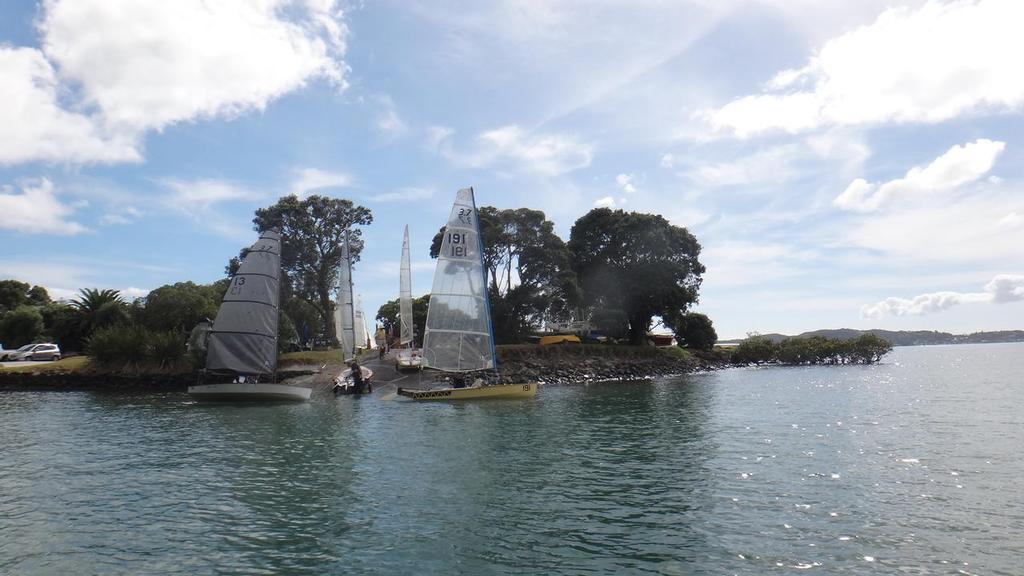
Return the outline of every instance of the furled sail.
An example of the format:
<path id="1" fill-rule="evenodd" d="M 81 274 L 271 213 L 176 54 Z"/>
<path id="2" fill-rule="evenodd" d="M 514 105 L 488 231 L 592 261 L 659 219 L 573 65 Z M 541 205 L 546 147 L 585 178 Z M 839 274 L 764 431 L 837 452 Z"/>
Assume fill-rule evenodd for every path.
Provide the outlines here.
<path id="1" fill-rule="evenodd" d="M 443 236 L 432 287 L 424 336 L 423 355 L 426 366 L 444 371 L 457 372 L 494 368 L 493 337 L 491 327 L 478 218 L 472 188 L 459 190 Z"/>
<path id="2" fill-rule="evenodd" d="M 245 256 L 225 295 L 209 335 L 206 368 L 213 372 L 229 372 L 254 376 L 272 374 L 276 370 L 279 296 L 280 250 L 280 234 L 273 231 L 263 232 Z"/>
<path id="3" fill-rule="evenodd" d="M 400 276 L 400 344 L 403 345 L 413 341 L 412 295 L 409 235 L 408 224 L 405 227 L 402 249 L 401 271 Z"/>
<path id="4" fill-rule="evenodd" d="M 356 354 L 355 320 L 353 296 L 351 264 L 351 255 L 349 237 L 347 233 L 341 246 L 342 254 L 338 277 L 337 293 L 337 316 L 336 327 L 344 361 L 354 358 Z"/>

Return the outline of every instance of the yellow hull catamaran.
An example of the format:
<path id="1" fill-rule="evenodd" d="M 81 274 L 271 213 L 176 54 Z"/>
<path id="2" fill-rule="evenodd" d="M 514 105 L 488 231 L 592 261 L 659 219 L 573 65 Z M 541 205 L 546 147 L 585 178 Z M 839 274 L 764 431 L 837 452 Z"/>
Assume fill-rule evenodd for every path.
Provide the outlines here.
<path id="1" fill-rule="evenodd" d="M 474 372 L 497 370 L 483 256 L 482 241 L 472 187 L 459 190 L 443 237 L 434 278 L 424 334 L 422 367 L 454 374 L 453 380 L 457 382 L 468 380 Z M 502 398 L 527 398 L 536 395 L 537 382 L 510 384 L 487 385 L 482 378 L 476 377 L 472 386 L 451 386 L 429 389 L 398 389 L 398 394 L 419 401 L 445 401 Z"/>

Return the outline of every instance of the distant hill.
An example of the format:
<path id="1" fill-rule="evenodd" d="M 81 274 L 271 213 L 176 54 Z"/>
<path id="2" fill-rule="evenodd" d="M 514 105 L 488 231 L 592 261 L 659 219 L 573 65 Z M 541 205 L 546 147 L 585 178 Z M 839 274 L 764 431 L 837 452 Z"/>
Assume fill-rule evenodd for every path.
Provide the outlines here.
<path id="1" fill-rule="evenodd" d="M 962 335 L 957 335 L 945 332 L 933 331 L 895 331 L 874 329 L 868 330 L 842 329 L 823 329 L 801 333 L 796 337 L 804 337 L 821 336 L 832 339 L 847 340 L 855 338 L 863 334 L 873 334 L 887 340 L 895 346 L 903 346 L 952 344 L 1024 342 L 1024 330 L 980 332 Z M 775 343 L 792 337 L 786 335 L 775 333 L 761 334 Z M 741 340 L 719 341 L 719 344 L 732 344 L 740 342 Z"/>

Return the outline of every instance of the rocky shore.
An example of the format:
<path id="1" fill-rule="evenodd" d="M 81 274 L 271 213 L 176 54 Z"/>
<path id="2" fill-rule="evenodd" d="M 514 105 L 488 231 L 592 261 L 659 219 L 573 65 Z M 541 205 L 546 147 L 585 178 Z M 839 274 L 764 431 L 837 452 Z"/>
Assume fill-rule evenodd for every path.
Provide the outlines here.
<path id="1" fill-rule="evenodd" d="M 545 384 L 566 384 L 620 380 L 641 380 L 717 369 L 729 366 L 726 359 L 713 353 L 698 353 L 642 347 L 573 345 L 545 347 L 524 345 L 520 346 L 500 346 L 497 350 L 502 382 L 541 382 Z M 19 370 L 0 370 L 0 391 L 87 391 L 110 392 L 182 392 L 198 381 L 195 372 L 126 374 L 87 370 L 66 372 L 50 370 L 36 372 Z M 300 365 L 288 365 L 278 372 L 278 381 L 327 391 L 341 366 L 331 364 L 322 368 Z M 392 360 L 385 359 L 378 367 L 375 359 L 369 364 L 381 373 L 374 379 L 382 384 L 391 379 L 385 374 L 391 372 Z"/>
<path id="2" fill-rule="evenodd" d="M 503 382 L 539 381 L 548 384 L 566 384 L 601 381 L 622 380 L 637 380 L 664 377 L 723 368 L 729 366 L 726 360 L 711 353 L 689 353 L 683 354 L 652 348 L 618 348 L 578 346 L 542 348 L 535 346 L 498 348 L 498 354 Z"/>

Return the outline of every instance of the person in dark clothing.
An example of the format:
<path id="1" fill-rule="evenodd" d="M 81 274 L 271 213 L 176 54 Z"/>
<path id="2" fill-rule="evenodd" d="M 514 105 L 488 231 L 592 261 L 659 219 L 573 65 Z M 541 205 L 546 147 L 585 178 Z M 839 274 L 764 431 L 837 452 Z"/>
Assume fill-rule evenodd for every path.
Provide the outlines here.
<path id="1" fill-rule="evenodd" d="M 351 377 L 353 382 L 354 392 L 356 394 L 363 394 L 365 390 L 365 380 L 364 382 L 362 371 L 357 362 L 353 360 L 350 365 L 351 373 Z"/>

